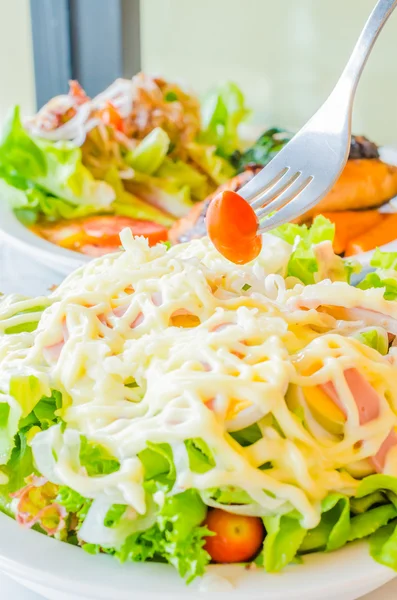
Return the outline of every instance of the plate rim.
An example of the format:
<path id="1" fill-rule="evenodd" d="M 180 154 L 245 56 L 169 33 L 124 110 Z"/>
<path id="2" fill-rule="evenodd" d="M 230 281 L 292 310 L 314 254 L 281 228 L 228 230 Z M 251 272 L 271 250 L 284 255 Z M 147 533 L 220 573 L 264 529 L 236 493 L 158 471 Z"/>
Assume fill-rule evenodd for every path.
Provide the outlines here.
<path id="1" fill-rule="evenodd" d="M 325 580 L 327 593 L 337 594 L 341 591 L 347 592 L 360 588 L 366 593 L 392 580 L 397 573 L 377 563 L 370 557 L 368 544 L 364 542 L 353 543 L 333 553 L 318 553 L 305 557 L 303 564 L 290 566 L 281 574 L 269 574 L 259 570 L 248 571 L 240 565 L 221 565 L 209 567 L 207 576 L 187 587 L 172 566 L 158 563 L 141 563 L 120 565 L 113 557 L 103 555 L 91 556 L 81 549 L 48 537 L 41 533 L 23 528 L 10 517 L 0 513 L 0 569 L 11 576 L 52 589 L 75 594 L 80 593 L 82 597 L 103 600 L 113 597 L 123 600 L 130 598 L 131 586 L 143 598 L 162 593 L 163 598 L 183 598 L 188 591 L 190 599 L 202 598 L 202 585 L 212 577 L 224 577 L 236 586 L 226 591 L 235 598 L 255 598 L 284 600 L 286 592 L 291 600 L 300 600 L 304 589 L 306 600 L 316 600 Z M 260 592 L 259 596 L 252 595 Z"/>

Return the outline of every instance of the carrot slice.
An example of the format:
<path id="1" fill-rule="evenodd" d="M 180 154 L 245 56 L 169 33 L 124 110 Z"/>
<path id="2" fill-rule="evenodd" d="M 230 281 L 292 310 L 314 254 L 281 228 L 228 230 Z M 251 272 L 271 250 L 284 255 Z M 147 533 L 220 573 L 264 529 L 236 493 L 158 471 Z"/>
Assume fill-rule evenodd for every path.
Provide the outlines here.
<path id="1" fill-rule="evenodd" d="M 397 235 L 397 214 L 391 214 L 383 217 L 382 221 L 376 226 L 363 233 L 350 241 L 346 248 L 345 255 L 349 256 L 368 251 L 388 243 L 396 239 Z"/>
<path id="2" fill-rule="evenodd" d="M 333 244 L 335 253 L 342 254 L 348 245 L 349 241 L 381 223 L 385 217 L 376 210 L 370 210 L 366 211 L 351 211 L 329 212 L 324 212 L 322 215 L 335 224 L 335 236 Z"/>

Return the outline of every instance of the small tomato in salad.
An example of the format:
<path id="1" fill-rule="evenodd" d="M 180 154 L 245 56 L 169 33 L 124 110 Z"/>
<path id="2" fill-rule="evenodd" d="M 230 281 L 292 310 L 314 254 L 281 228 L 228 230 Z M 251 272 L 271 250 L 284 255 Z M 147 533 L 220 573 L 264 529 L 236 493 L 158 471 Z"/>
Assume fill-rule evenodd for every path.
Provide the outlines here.
<path id="1" fill-rule="evenodd" d="M 220 509 L 214 509 L 209 512 L 205 523 L 208 529 L 216 535 L 207 537 L 205 548 L 214 562 L 221 563 L 236 563 L 249 561 L 259 552 L 262 546 L 265 534 L 264 526 L 261 518 L 238 515 L 229 513 Z"/>

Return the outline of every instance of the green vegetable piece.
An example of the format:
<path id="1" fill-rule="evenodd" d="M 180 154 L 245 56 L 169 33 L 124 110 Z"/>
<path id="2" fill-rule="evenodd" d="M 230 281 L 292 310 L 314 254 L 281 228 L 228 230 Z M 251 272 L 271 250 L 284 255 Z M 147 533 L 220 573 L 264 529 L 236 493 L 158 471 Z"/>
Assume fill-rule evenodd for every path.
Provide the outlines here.
<path id="1" fill-rule="evenodd" d="M 348 541 L 351 541 L 367 537 L 397 517 L 397 509 L 391 504 L 380 506 L 362 514 L 356 516 L 351 519 L 350 530 Z"/>
<path id="2" fill-rule="evenodd" d="M 186 440 L 185 443 L 189 459 L 189 465 L 191 470 L 196 473 L 205 473 L 215 467 L 216 463 L 210 450 L 205 441 L 200 438 Z"/>
<path id="3" fill-rule="evenodd" d="M 376 249 L 371 260 L 370 264 L 375 268 L 389 270 L 387 269 L 396 270 L 397 266 L 397 252 L 384 252 L 377 248 Z"/>
<path id="4" fill-rule="evenodd" d="M 386 526 L 381 528 L 374 534 L 370 538 L 370 554 L 377 562 L 394 570 L 397 571 L 397 521 L 394 521 Z"/>
<path id="5" fill-rule="evenodd" d="M 170 91 L 165 94 L 164 98 L 166 102 L 173 102 L 178 101 L 178 96 L 174 91 Z"/>
<path id="6" fill-rule="evenodd" d="M 331 494 L 323 501 L 322 508 L 322 517 L 320 523 L 316 528 L 309 530 L 300 548 L 300 553 L 306 553 L 320 550 L 329 552 L 337 549 L 345 545 L 348 539 L 350 528 L 350 512 L 349 499 L 343 495 L 337 494 Z"/>
<path id="7" fill-rule="evenodd" d="M 243 291 L 249 291 L 247 290 L 251 289 L 252 286 L 249 284 L 247 283 L 243 285 L 242 288 Z"/>
<path id="8" fill-rule="evenodd" d="M 149 443 L 147 448 L 140 452 L 138 456 L 142 463 L 145 474 L 145 481 L 152 481 L 167 489 L 171 489 L 175 483 L 176 477 L 176 473 L 173 458 L 172 450 L 169 444 L 159 444 Z"/>
<path id="9" fill-rule="evenodd" d="M 363 330 L 355 336 L 360 342 L 376 350 L 383 355 L 387 355 L 389 350 L 389 346 L 388 337 L 386 330 L 379 328 L 373 328 L 371 329 Z"/>
<path id="10" fill-rule="evenodd" d="M 263 565 L 267 572 L 278 572 L 294 560 L 297 553 L 306 535 L 306 530 L 301 526 L 298 518 L 292 517 L 287 515 L 279 516 L 265 517 L 263 520 L 267 534 L 264 542 L 263 553 Z"/>
<path id="11" fill-rule="evenodd" d="M 15 375 L 10 378 L 9 393 L 18 403 L 22 410 L 22 416 L 26 418 L 43 396 L 50 396 L 50 391 L 48 386 L 49 385 L 39 380 L 35 375 Z"/>
<path id="12" fill-rule="evenodd" d="M 262 438 L 262 434 L 260 429 L 257 423 L 252 425 L 241 430 L 230 433 L 231 437 L 236 441 L 243 447 L 249 446 L 253 444 Z"/>
<path id="13" fill-rule="evenodd" d="M 375 273 L 370 273 L 356 286 L 359 288 L 364 290 L 374 288 L 384 288 L 384 298 L 387 300 L 392 301 L 397 298 L 397 280 L 392 278 L 388 277 L 382 279 L 379 274 Z"/>
<path id="14" fill-rule="evenodd" d="M 351 512 L 354 514 L 361 514 L 366 512 L 374 506 L 386 504 L 388 501 L 384 494 L 381 492 L 377 491 L 361 498 L 351 498 L 350 503 Z"/>
<path id="15" fill-rule="evenodd" d="M 105 517 L 104 522 L 105 527 L 112 528 L 116 527 L 119 524 L 127 509 L 127 505 L 118 504 L 114 504 L 108 511 Z"/>
<path id="16" fill-rule="evenodd" d="M 136 170 L 150 175 L 156 172 L 163 162 L 169 150 L 170 140 L 168 135 L 164 130 L 159 127 L 157 127 L 150 132 L 139 144 L 135 149 L 127 154 L 126 161 Z"/>
<path id="17" fill-rule="evenodd" d="M 91 477 L 110 474 L 119 470 L 120 464 L 109 452 L 106 448 L 96 443 L 88 441 L 85 436 L 81 436 L 80 457 L 80 462 L 82 466 L 86 468 L 87 474 Z"/>
<path id="18" fill-rule="evenodd" d="M 397 495 L 397 478 L 392 476 L 378 474 L 376 475 L 371 475 L 363 479 L 360 484 L 357 490 L 356 494 L 356 498 L 361 498 L 368 495 L 381 490 L 390 491 Z"/>

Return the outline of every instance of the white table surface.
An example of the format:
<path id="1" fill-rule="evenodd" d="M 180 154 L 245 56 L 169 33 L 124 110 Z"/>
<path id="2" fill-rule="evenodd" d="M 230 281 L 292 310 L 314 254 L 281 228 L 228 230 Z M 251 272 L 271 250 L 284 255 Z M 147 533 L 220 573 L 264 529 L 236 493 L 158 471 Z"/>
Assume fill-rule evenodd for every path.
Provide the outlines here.
<path id="1" fill-rule="evenodd" d="M 60 278 L 53 272 L 43 269 L 43 267 L 22 254 L 14 248 L 10 248 L 0 238 L 0 292 L 9 293 L 16 292 L 29 295 L 45 294 L 51 285 L 56 284 L 60 282 Z M 28 591 L 12 581 L 7 577 L 0 573 L 0 600 L 41 600 L 38 595 Z M 397 598 L 397 578 L 396 581 L 365 597 L 361 600 L 392 600 Z"/>

